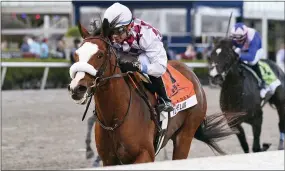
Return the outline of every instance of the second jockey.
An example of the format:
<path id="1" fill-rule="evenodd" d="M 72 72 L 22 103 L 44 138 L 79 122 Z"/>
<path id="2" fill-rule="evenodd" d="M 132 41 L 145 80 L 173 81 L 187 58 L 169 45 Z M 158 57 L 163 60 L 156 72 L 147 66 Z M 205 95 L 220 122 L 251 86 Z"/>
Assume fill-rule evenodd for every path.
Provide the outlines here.
<path id="1" fill-rule="evenodd" d="M 154 87 L 156 92 L 162 100 L 160 101 L 159 108 L 167 112 L 173 111 L 174 109 L 170 99 L 169 98 L 166 93 L 165 87 L 161 76 L 166 72 L 167 62 L 167 55 L 162 42 L 162 36 L 158 30 L 147 23 L 139 19 L 133 17 L 132 13 L 129 8 L 119 3 L 115 3 L 107 9 L 104 14 L 104 19 L 108 19 L 109 23 L 117 19 L 117 23 L 115 27 L 112 31 L 111 37 L 113 42 L 113 46 L 119 50 L 135 56 L 138 56 L 138 60 L 136 62 L 126 63 L 123 65 L 130 71 L 139 71 L 148 75 Z"/>
<path id="2" fill-rule="evenodd" d="M 235 47 L 235 52 L 240 55 L 240 60 L 244 61 L 254 70 L 261 80 L 261 82 L 260 89 L 261 87 L 260 95 L 263 100 L 266 97 L 268 90 L 266 86 L 265 82 L 262 76 L 259 66 L 259 61 L 265 54 L 264 50 L 262 47 L 262 43 L 260 35 L 255 29 L 247 27 L 245 24 L 241 23 L 236 23 L 232 29 L 231 28 L 231 33 L 230 35 L 232 39 L 233 43 Z"/>

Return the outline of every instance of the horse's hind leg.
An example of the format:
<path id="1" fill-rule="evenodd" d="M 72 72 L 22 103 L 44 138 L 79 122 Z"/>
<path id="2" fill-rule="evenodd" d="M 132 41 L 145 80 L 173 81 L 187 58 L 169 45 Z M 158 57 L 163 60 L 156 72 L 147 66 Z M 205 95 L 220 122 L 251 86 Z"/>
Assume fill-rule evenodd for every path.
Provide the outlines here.
<path id="1" fill-rule="evenodd" d="M 254 139 L 253 142 L 253 149 L 252 147 L 253 152 L 261 152 L 262 150 L 260 146 L 260 139 L 262 124 L 263 119 L 262 117 L 262 113 L 263 113 L 261 109 L 259 109 L 256 114 L 254 118 L 253 117 L 252 126 Z"/>
<path id="2" fill-rule="evenodd" d="M 279 125 L 278 123 L 279 127 L 280 135 L 280 139 L 278 147 L 278 150 L 283 150 L 284 148 L 284 141 L 285 125 L 285 119 L 284 121 L 285 113 L 285 103 L 281 104 L 277 105 L 279 106 L 276 105 L 277 111 L 278 111 L 279 119 Z"/>
<path id="3" fill-rule="evenodd" d="M 276 106 L 279 117 L 279 123 L 280 139 L 278 147 L 278 150 L 283 150 L 284 148 L 284 142 L 285 124 L 285 119 L 284 121 L 285 113 L 285 103 L 284 90 L 281 86 L 277 88 L 275 93 L 271 100 L 270 99 L 270 103 L 272 103 Z"/>
<path id="4" fill-rule="evenodd" d="M 249 153 L 249 148 L 246 138 L 244 130 L 240 124 L 235 127 L 238 129 L 239 133 L 237 135 L 238 138 L 244 152 L 245 153 Z"/>
<path id="5" fill-rule="evenodd" d="M 194 137 L 195 133 L 197 129 L 200 125 L 204 118 L 205 114 L 203 115 L 202 116 L 201 112 L 196 113 L 194 112 L 189 113 L 188 111 L 187 115 L 188 115 L 184 124 L 180 130 L 179 129 L 175 136 L 175 137 L 172 138 L 173 142 L 173 155 L 172 160 L 186 159 L 188 156 L 190 149 L 191 144 Z"/>

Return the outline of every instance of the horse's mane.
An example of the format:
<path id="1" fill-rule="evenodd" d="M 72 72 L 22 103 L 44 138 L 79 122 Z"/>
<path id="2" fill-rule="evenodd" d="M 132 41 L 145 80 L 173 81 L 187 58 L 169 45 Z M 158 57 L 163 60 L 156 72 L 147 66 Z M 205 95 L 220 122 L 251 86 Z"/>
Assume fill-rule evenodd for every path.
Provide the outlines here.
<path id="1" fill-rule="evenodd" d="M 216 47 L 221 47 L 219 46 L 224 47 L 229 47 L 229 45 L 232 46 L 232 40 L 230 38 L 224 37 L 219 39 L 218 39 L 215 44 Z"/>
<path id="2" fill-rule="evenodd" d="M 93 36 L 97 36 L 101 34 L 103 27 L 102 23 L 102 19 L 100 15 L 99 16 L 99 20 L 97 19 L 98 20 L 94 20 L 89 24 L 94 28 L 92 29 L 91 30 L 91 35 Z M 118 23 L 118 18 L 119 20 L 120 15 L 119 15 L 115 17 L 114 20 L 111 21 L 111 23 L 109 23 L 109 29 L 108 27 L 110 34 L 114 28 L 115 28 Z"/>

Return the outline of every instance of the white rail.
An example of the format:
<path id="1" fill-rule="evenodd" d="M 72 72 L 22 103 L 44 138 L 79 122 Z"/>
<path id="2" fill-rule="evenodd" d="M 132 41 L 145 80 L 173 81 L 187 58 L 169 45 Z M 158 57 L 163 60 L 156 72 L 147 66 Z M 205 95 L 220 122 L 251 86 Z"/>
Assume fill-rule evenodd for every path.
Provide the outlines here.
<path id="1" fill-rule="evenodd" d="M 62 62 L 2 62 L 1 65 L 2 70 L 1 79 L 1 88 L 4 84 L 5 78 L 7 72 L 7 68 L 10 67 L 26 67 L 30 68 L 37 67 L 44 67 L 45 69 L 43 75 L 40 89 L 43 90 L 45 89 L 46 82 L 48 77 L 49 69 L 50 68 L 65 68 L 70 67 L 70 63 Z M 207 63 L 197 62 L 187 62 L 186 65 L 191 68 L 203 68 L 207 67 Z"/>
<path id="2" fill-rule="evenodd" d="M 49 68 L 59 68 L 70 67 L 70 63 L 58 62 L 2 62 L 1 65 L 2 70 L 1 79 L 1 88 L 4 84 L 5 78 L 8 66 L 9 67 L 30 67 L 28 68 L 37 67 L 44 67 L 45 69 L 43 75 L 40 89 L 43 90 L 44 90 L 48 76 L 49 70 Z"/>
<path id="3" fill-rule="evenodd" d="M 157 162 L 144 164 L 137 164 L 117 166 L 103 167 L 95 168 L 91 168 L 75 169 L 78 170 L 234 170 L 284 170 L 284 149 L 279 151 L 274 151 L 258 153 L 241 154 L 221 156 L 209 157 L 197 158 L 182 160 Z"/>

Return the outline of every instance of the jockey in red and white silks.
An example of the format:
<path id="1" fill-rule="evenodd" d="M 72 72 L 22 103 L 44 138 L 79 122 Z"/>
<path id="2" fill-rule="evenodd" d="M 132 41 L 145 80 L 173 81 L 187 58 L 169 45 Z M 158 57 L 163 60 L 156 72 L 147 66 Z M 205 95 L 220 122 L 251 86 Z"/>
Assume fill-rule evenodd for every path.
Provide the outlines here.
<path id="1" fill-rule="evenodd" d="M 107 9 L 104 14 L 104 19 L 107 19 L 110 23 L 117 17 L 119 17 L 116 25 L 111 36 L 113 40 L 113 46 L 119 50 L 138 57 L 138 63 L 127 64 L 124 66 L 129 66 L 128 70 L 137 71 L 147 74 L 155 87 L 157 94 L 163 99 L 161 104 L 160 104 L 164 111 L 172 111 L 173 107 L 170 100 L 167 95 L 161 76 L 166 72 L 167 62 L 167 55 L 162 42 L 162 36 L 158 30 L 146 22 L 136 18 L 134 18 L 129 8 L 119 3 L 115 3 Z"/>
<path id="2" fill-rule="evenodd" d="M 134 55 L 138 55 L 138 59 L 141 63 L 142 67 L 142 72 L 153 76 L 158 77 L 162 76 L 165 71 L 166 71 L 167 61 L 166 51 L 165 50 L 162 41 L 162 37 L 159 31 L 140 19 L 134 18 L 130 25 L 129 35 L 127 39 L 121 43 L 116 43 L 116 40 L 114 40 L 114 46 L 120 49 L 125 52 L 127 52 Z"/>

